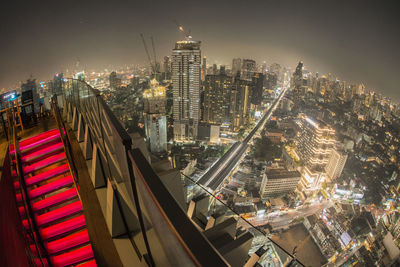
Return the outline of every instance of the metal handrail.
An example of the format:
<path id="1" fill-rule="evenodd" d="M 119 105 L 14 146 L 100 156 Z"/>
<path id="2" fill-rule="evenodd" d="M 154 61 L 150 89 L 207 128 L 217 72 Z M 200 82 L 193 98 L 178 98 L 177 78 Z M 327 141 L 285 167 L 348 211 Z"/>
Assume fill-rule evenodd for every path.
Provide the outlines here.
<path id="1" fill-rule="evenodd" d="M 201 233 L 197 229 L 183 211 L 154 171 L 139 149 L 135 149 L 128 151 L 129 158 L 136 170 L 140 179 L 145 186 L 147 192 L 146 193 L 150 195 L 154 203 L 164 218 L 173 233 L 195 265 L 200 266 L 227 266 L 229 265 L 219 253 Z M 159 199 L 171 199 L 174 201 L 159 201 Z"/>
<path id="2" fill-rule="evenodd" d="M 39 259 L 42 266 L 46 266 L 43 260 L 43 257 L 47 259 L 47 266 L 52 266 L 48 253 L 43 244 L 43 240 L 41 238 L 32 208 L 31 209 L 30 202 L 28 192 L 26 187 L 20 155 L 19 144 L 17 140 L 17 136 L 15 124 L 12 122 L 10 122 L 10 128 L 12 128 L 12 132 L 14 147 L 15 161 L 16 171 L 19 181 L 23 203 L 25 213 L 29 227 L 34 233 L 30 232 L 30 236 L 35 245 L 36 250 L 38 253 Z M 43 252 L 44 256 L 42 256 Z"/>
<path id="3" fill-rule="evenodd" d="M 66 131 L 66 128 L 61 116 L 60 112 L 57 106 L 57 98 L 53 96 L 51 100 L 52 107 L 54 118 L 55 118 L 57 127 L 60 133 L 60 135 L 63 145 L 66 156 L 69 164 L 68 165 L 73 177 L 74 183 L 79 195 L 80 190 L 79 185 L 79 179 L 76 165 L 74 160 L 73 159 L 73 155 L 70 141 L 68 135 L 65 131 Z"/>
<path id="4" fill-rule="evenodd" d="M 117 136 L 125 148 L 125 152 L 127 157 L 127 151 L 131 149 L 132 141 L 129 135 L 123 128 L 113 113 L 108 106 L 104 101 L 98 91 L 86 83 L 80 80 L 72 79 L 68 80 L 80 82 L 86 85 L 87 87 L 95 97 L 97 101 L 98 107 L 100 109 L 100 107 L 104 110 L 110 120 L 115 132 L 117 133 Z M 137 196 L 136 187 L 134 182 L 132 182 L 134 179 L 133 174 L 131 171 L 132 167 L 130 166 L 129 162 L 127 162 L 131 182 L 132 192 L 136 192 L 133 196 L 135 202 L 135 206 L 143 238 L 147 253 L 147 257 L 145 258 L 150 266 L 154 266 L 154 260 L 150 249 L 143 217 L 139 202 Z M 134 242 L 132 238 L 124 215 L 121 209 L 121 214 L 123 218 L 123 223 L 128 235 L 131 242 Z M 104 130 L 101 126 L 101 131 L 103 143 L 103 147 L 105 146 L 104 141 Z M 110 170 L 108 155 L 106 153 L 108 168 Z M 137 248 L 136 244 L 132 244 L 135 251 L 137 252 Z M 120 208 L 119 199 L 117 196 L 117 203 Z M 99 115 L 100 114 L 100 110 L 98 110 Z M 138 257 L 141 258 L 142 254 Z M 77 108 L 79 109 L 79 105 Z"/>

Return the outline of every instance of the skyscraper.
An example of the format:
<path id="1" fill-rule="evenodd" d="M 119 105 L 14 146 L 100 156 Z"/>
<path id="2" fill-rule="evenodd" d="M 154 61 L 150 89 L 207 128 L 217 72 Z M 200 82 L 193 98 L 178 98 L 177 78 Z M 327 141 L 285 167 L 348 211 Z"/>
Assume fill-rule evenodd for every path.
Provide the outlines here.
<path id="1" fill-rule="evenodd" d="M 241 79 L 244 80 L 248 81 L 252 81 L 252 78 L 256 70 L 256 63 L 254 60 L 250 59 L 243 59 L 242 63 L 241 72 Z"/>
<path id="2" fill-rule="evenodd" d="M 215 64 L 214 63 L 212 67 L 212 71 L 213 73 L 211 74 L 215 75 L 219 74 L 218 73 L 217 65 Z"/>
<path id="3" fill-rule="evenodd" d="M 344 167 L 348 156 L 347 154 L 341 151 L 334 149 L 333 149 L 331 153 L 331 155 L 327 165 L 326 168 L 327 177 L 332 181 L 341 176 Z"/>
<path id="4" fill-rule="evenodd" d="M 116 89 L 121 86 L 121 79 L 117 77 L 117 75 L 115 71 L 111 72 L 111 73 L 109 77 L 110 88 L 115 90 Z"/>
<path id="5" fill-rule="evenodd" d="M 325 179 L 326 175 L 325 169 L 327 165 L 333 149 L 336 148 L 335 130 L 330 127 L 321 121 L 317 121 L 305 116 L 300 123 L 301 130 L 296 151 L 300 158 L 300 159 L 304 166 L 302 176 L 301 183 L 304 189 L 311 189 L 311 190 L 319 188 L 321 182 Z"/>
<path id="6" fill-rule="evenodd" d="M 207 76 L 207 61 L 206 56 L 204 56 L 202 62 L 201 76 L 201 80 L 204 81 L 205 79 L 206 74 Z"/>
<path id="7" fill-rule="evenodd" d="M 265 77 L 265 75 L 261 73 L 256 73 L 252 78 L 251 97 L 251 104 L 259 106 L 261 104 L 263 93 L 263 88 Z"/>
<path id="8" fill-rule="evenodd" d="M 231 77 L 226 75 L 223 70 L 223 66 L 221 66 L 219 75 L 207 75 L 205 79 L 204 86 L 204 106 L 203 121 L 210 123 L 215 123 L 220 124 L 225 122 L 229 122 L 229 99 L 232 85 L 232 81 Z"/>
<path id="9" fill-rule="evenodd" d="M 237 73 L 233 83 L 232 88 L 230 95 L 230 109 L 231 127 L 233 131 L 237 131 L 246 125 L 248 121 L 250 105 L 250 82 L 240 79 L 240 73 Z"/>
<path id="10" fill-rule="evenodd" d="M 236 77 L 237 73 L 241 71 L 242 62 L 240 58 L 234 58 L 232 62 L 232 76 L 235 77 Z"/>
<path id="11" fill-rule="evenodd" d="M 165 56 L 164 58 L 163 65 L 163 79 L 166 80 L 170 80 L 171 78 L 171 63 L 170 58 L 169 56 Z"/>
<path id="12" fill-rule="evenodd" d="M 172 71 L 173 93 L 173 107 L 174 129 L 174 141 L 192 141 L 196 140 L 198 131 L 198 125 L 200 117 L 200 68 L 201 60 L 200 41 L 195 41 L 188 38 L 185 40 L 176 42 L 175 47 L 172 53 Z"/>
<path id="13" fill-rule="evenodd" d="M 293 74 L 293 81 L 292 85 L 294 88 L 295 89 L 300 89 L 301 85 L 302 87 L 303 77 L 303 63 L 304 62 L 300 61 L 297 66 L 295 72 Z"/>

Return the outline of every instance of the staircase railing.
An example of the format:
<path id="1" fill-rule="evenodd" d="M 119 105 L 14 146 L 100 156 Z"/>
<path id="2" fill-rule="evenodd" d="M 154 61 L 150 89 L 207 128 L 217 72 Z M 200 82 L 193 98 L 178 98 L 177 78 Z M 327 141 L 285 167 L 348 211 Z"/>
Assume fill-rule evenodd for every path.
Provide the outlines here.
<path id="1" fill-rule="evenodd" d="M 10 123 L 9 132 L 9 136 L 12 136 L 12 139 L 14 150 L 15 168 L 19 183 L 19 187 L 21 194 L 22 201 L 25 214 L 29 229 L 26 233 L 34 244 L 37 255 L 39 258 L 39 262 L 35 259 L 33 260 L 35 265 L 39 263 L 43 266 L 52 266 L 49 255 L 43 244 L 43 241 L 39 232 L 38 228 L 33 211 L 31 207 L 28 192 L 25 181 L 24 176 L 21 159 L 21 152 L 20 152 L 18 139 L 17 130 L 11 116 L 9 116 L 9 125 Z M 27 251 L 30 251 L 30 247 L 28 245 Z M 22 225 L 22 230 L 23 228 L 25 232 L 25 226 Z M 22 222 L 22 217 L 20 221 Z M 32 260 L 32 257 L 29 258 Z"/>
<path id="2" fill-rule="evenodd" d="M 57 101 L 57 97 L 53 96 L 51 100 L 52 109 L 54 118 L 55 118 L 56 124 L 60 134 L 66 156 L 68 161 L 68 165 L 73 178 L 74 183 L 76 188 L 78 192 L 79 198 L 80 196 L 79 179 L 76 165 L 73 156 L 71 145 L 68 134 L 66 133 L 66 129 L 67 129 L 59 111 Z"/>

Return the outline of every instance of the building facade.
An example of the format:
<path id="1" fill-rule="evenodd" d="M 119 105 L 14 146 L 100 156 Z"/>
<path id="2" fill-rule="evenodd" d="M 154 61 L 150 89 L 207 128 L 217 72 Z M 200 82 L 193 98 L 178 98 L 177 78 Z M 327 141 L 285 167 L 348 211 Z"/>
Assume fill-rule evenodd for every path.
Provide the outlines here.
<path id="1" fill-rule="evenodd" d="M 253 76 L 256 71 L 256 64 L 255 60 L 249 59 L 243 59 L 242 63 L 241 72 L 241 79 L 244 80 L 248 81 L 252 81 Z"/>
<path id="2" fill-rule="evenodd" d="M 150 83 L 150 88 L 144 91 L 143 97 L 145 126 L 146 139 L 151 152 L 156 153 L 161 153 L 167 151 L 167 130 L 166 107 L 166 89 L 164 86 L 160 86 L 154 78 Z"/>
<path id="3" fill-rule="evenodd" d="M 318 189 L 321 183 L 325 180 L 326 176 L 325 169 L 331 156 L 332 150 L 336 149 L 336 145 L 335 130 L 333 129 L 323 122 L 314 120 L 310 117 L 304 116 L 299 123 L 300 128 L 300 132 L 297 143 L 296 152 L 300 159 L 304 167 L 303 168 L 301 183 L 304 189 L 312 189 L 310 190 Z"/>
<path id="4" fill-rule="evenodd" d="M 280 196 L 290 192 L 294 191 L 298 185 L 301 175 L 298 171 L 289 171 L 280 167 L 279 169 L 272 169 L 268 170 L 264 173 L 260 189 L 260 194 L 261 198 L 272 197 Z"/>
<path id="5" fill-rule="evenodd" d="M 230 121 L 229 110 L 230 105 L 229 104 L 230 95 L 232 88 L 232 81 L 231 77 L 226 75 L 222 70 L 219 75 L 207 75 L 205 79 L 204 86 L 203 116 L 203 121 L 209 123 L 214 123 L 219 124 L 226 123 Z"/>
<path id="6" fill-rule="evenodd" d="M 173 93 L 173 107 L 174 129 L 174 141 L 193 141 L 197 139 L 198 125 L 200 118 L 200 84 L 201 60 L 200 41 L 194 41 L 189 38 L 185 40 L 176 42 L 175 47 L 172 53 L 172 71 Z"/>
<path id="7" fill-rule="evenodd" d="M 329 160 L 326 168 L 327 178 L 331 180 L 332 181 L 336 179 L 341 176 L 344 167 L 348 156 L 347 154 L 341 151 L 334 149 L 333 149 Z"/>

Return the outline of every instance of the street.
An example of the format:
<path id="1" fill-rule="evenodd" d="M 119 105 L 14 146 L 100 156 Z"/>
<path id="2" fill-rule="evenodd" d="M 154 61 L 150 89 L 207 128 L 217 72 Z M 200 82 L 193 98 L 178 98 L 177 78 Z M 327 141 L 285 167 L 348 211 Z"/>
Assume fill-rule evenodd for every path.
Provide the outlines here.
<path id="1" fill-rule="evenodd" d="M 272 212 L 265 214 L 261 216 L 256 216 L 246 220 L 254 226 L 260 226 L 269 223 L 274 230 L 290 225 L 293 220 L 300 217 L 306 217 L 313 214 L 317 213 L 323 209 L 331 207 L 333 203 L 327 200 L 325 200 L 319 203 L 312 204 L 306 207 L 302 207 L 295 209 L 291 209 L 287 211 L 282 211 Z M 245 228 L 251 227 L 247 223 L 240 219 L 238 226 L 242 226 Z"/>

